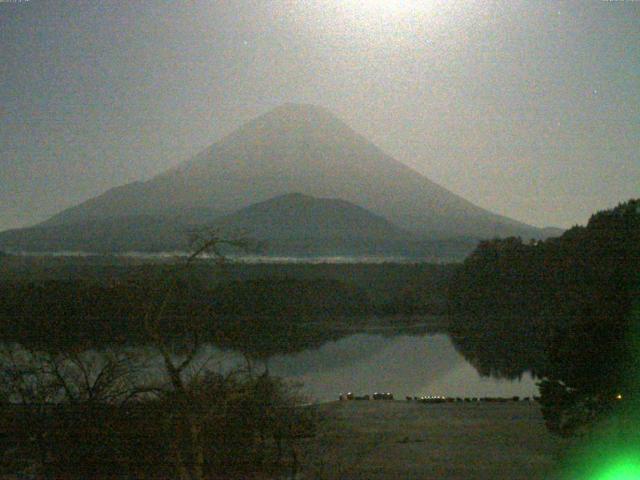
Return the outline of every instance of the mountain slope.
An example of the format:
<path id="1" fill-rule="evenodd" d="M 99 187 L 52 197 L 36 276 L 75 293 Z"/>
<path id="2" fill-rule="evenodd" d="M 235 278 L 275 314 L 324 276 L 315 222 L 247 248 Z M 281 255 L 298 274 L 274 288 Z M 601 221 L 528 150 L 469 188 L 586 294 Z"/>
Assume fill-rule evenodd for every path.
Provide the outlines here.
<path id="1" fill-rule="evenodd" d="M 101 195 L 60 213 L 44 223 L 49 225 L 117 215 L 179 215 L 183 212 L 210 209 L 224 213 L 229 213 L 254 203 L 287 193 L 298 192 L 322 198 L 339 198 L 359 205 L 403 228 L 420 233 L 429 238 L 445 238 L 463 236 L 480 238 L 506 235 L 539 236 L 538 229 L 482 209 L 454 194 L 389 156 L 323 108 L 305 105 L 284 105 L 247 123 L 188 162 L 144 182 L 136 182 L 112 189 Z"/>

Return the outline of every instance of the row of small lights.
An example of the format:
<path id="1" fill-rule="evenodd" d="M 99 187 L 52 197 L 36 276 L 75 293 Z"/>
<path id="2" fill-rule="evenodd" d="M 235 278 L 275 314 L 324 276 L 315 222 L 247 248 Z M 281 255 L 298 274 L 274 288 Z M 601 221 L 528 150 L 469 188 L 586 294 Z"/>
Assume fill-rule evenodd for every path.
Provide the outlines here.
<path id="1" fill-rule="evenodd" d="M 391 393 L 389 392 L 384 393 L 382 392 L 375 392 L 374 395 L 380 395 L 378 394 L 387 395 L 391 395 Z M 345 395 L 353 395 L 353 393 L 352 392 L 349 392 L 345 393 L 341 393 L 340 395 L 344 396 Z M 442 398 L 444 398 L 443 396 Z"/>
<path id="2" fill-rule="evenodd" d="M 445 399 L 448 397 L 440 396 L 422 396 L 419 398 L 423 400 L 426 399 Z M 379 392 L 375 392 L 374 395 L 382 394 L 383 395 L 391 395 L 390 391 L 386 393 Z M 622 394 L 617 394 L 615 398 L 618 400 L 622 400 L 623 397 Z M 344 396 L 345 395 L 353 395 L 353 393 L 352 392 L 349 392 L 345 393 L 341 393 L 340 395 Z"/>

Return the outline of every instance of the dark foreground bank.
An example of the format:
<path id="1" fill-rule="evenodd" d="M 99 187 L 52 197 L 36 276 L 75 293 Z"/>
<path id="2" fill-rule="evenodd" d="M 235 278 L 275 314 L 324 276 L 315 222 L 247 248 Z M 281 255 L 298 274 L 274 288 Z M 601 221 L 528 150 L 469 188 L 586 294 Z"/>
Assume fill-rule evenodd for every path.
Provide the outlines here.
<path id="1" fill-rule="evenodd" d="M 538 404 L 525 402 L 427 405 L 414 402 L 397 401 L 371 402 L 332 402 L 319 406 L 322 420 L 315 437 L 307 439 L 303 447 L 304 479 L 415 479 L 466 480 L 519 479 L 528 480 L 553 478 L 553 472 L 558 455 L 565 445 L 563 440 L 553 436 L 546 430 Z"/>

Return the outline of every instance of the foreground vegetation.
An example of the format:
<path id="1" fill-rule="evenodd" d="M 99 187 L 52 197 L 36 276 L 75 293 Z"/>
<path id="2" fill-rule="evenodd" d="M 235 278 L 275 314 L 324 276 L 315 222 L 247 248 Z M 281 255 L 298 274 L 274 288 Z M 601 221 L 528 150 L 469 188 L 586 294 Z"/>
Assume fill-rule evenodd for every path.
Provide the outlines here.
<path id="1" fill-rule="evenodd" d="M 313 429 L 312 412 L 298 407 L 299 401 L 285 384 L 265 373 L 256 376 L 249 371 L 235 371 L 224 374 L 204 369 L 198 375 L 186 368 L 192 365 L 189 356 L 165 363 L 161 376 L 155 375 L 153 382 L 138 376 L 141 358 L 133 359 L 131 353 L 119 351 L 48 354 L 4 348 L 1 355 L 0 388 L 0 475 L 18 473 L 36 478 L 132 478 L 156 478 L 201 480 L 207 478 L 246 478 L 258 474 L 280 475 L 297 469 L 296 443 Z"/>

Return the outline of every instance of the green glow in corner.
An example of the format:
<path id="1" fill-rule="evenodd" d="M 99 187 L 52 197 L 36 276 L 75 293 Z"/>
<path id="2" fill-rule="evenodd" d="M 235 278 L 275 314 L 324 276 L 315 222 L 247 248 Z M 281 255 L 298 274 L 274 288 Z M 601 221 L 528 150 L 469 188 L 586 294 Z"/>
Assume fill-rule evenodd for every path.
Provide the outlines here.
<path id="1" fill-rule="evenodd" d="M 628 367 L 628 383 L 625 387 L 626 392 L 613 412 L 602 420 L 581 440 L 577 440 L 569 450 L 566 461 L 561 470 L 563 474 L 557 477 L 563 480 L 640 480 L 640 287 L 639 285 L 631 312 L 629 338 L 631 342 L 631 351 L 636 352 Z"/>
<path id="2" fill-rule="evenodd" d="M 627 458 L 618 459 L 613 465 L 605 468 L 605 470 L 595 476 L 593 480 L 640 480 L 640 459 L 636 458 Z"/>

